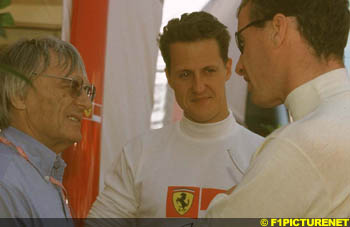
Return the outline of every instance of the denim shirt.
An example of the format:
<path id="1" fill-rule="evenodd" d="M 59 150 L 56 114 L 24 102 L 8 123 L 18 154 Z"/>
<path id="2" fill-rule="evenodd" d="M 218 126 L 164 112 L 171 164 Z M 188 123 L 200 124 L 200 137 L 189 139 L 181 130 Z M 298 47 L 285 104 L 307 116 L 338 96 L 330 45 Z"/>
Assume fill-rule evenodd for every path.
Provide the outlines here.
<path id="1" fill-rule="evenodd" d="M 16 149 L 0 142 L 0 218 L 71 218 L 69 210 L 62 197 L 61 189 L 49 181 L 50 176 L 61 182 L 66 164 L 61 157 L 45 146 L 33 138 L 22 132 L 12 127 L 10 127 L 0 132 L 0 136 L 5 138 L 17 146 L 21 147 L 28 156 L 30 163 L 20 156 Z"/>

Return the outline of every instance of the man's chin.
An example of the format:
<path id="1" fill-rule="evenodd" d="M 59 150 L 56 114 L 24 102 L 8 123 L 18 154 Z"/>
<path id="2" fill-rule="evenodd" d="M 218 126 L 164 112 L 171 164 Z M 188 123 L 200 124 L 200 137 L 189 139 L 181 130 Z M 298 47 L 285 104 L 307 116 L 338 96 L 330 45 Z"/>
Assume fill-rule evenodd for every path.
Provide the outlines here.
<path id="1" fill-rule="evenodd" d="M 201 113 L 197 114 L 194 114 L 189 117 L 188 118 L 197 123 L 213 123 L 210 121 L 212 121 L 215 115 L 213 117 L 213 114 L 208 114 L 210 113 L 206 114 Z"/>
<path id="2" fill-rule="evenodd" d="M 73 135 L 69 137 L 69 142 L 70 140 L 71 145 L 75 145 L 73 144 L 80 142 L 82 139 L 82 135 L 79 131 L 79 133 Z"/>
<path id="3" fill-rule="evenodd" d="M 252 103 L 253 103 L 258 106 L 262 108 L 272 108 L 281 104 L 280 102 L 273 101 L 265 99 L 261 99 L 261 95 L 260 97 L 256 97 L 253 92 L 251 99 Z"/>

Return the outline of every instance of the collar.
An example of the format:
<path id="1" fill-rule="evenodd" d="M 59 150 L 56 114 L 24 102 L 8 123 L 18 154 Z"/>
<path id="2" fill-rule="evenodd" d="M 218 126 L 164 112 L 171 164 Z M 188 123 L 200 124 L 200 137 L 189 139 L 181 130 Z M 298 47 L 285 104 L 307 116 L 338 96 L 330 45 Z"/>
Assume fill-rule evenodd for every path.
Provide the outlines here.
<path id="1" fill-rule="evenodd" d="M 10 141 L 17 146 L 21 147 L 27 155 L 30 161 L 36 168 L 42 176 L 46 179 L 46 177 L 54 175 L 53 177 L 60 181 L 62 181 L 64 170 L 66 164 L 62 158 L 47 147 L 28 135 L 17 129 L 13 127 L 8 127 L 1 132 L 2 135 Z"/>
<path id="2" fill-rule="evenodd" d="M 233 115 L 231 110 L 229 110 L 229 115 L 223 120 L 218 122 L 212 123 L 198 123 L 191 120 L 183 116 L 179 123 L 181 132 L 182 132 L 186 135 L 194 139 L 208 140 L 209 139 L 218 139 L 227 136 L 232 130 L 235 127 L 236 121 Z"/>
<path id="3" fill-rule="evenodd" d="M 326 73 L 321 75 L 310 81 L 298 87 L 291 92 L 287 97 L 285 101 L 285 104 L 291 116 L 294 121 L 298 120 L 302 118 L 313 111 L 319 106 L 321 102 L 327 98 L 342 92 L 349 89 L 349 79 L 345 68 L 340 68 Z"/>

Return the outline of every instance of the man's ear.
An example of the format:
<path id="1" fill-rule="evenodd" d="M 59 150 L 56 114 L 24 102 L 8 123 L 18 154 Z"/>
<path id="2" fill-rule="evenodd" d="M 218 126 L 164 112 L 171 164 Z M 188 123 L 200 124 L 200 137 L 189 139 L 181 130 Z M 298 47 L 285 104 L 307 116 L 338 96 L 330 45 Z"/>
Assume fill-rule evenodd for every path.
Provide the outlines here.
<path id="1" fill-rule="evenodd" d="M 165 72 L 169 86 L 172 88 L 173 88 L 172 79 L 171 81 L 170 73 L 168 69 L 169 68 L 165 68 Z"/>
<path id="2" fill-rule="evenodd" d="M 279 13 L 275 15 L 272 20 L 272 28 L 271 39 L 273 43 L 274 47 L 280 47 L 284 42 L 286 38 L 288 26 L 288 18 L 284 15 Z"/>
<path id="3" fill-rule="evenodd" d="M 26 105 L 24 97 L 23 97 L 20 95 L 14 95 L 16 96 L 12 96 L 10 99 L 12 107 L 18 110 L 22 110 L 26 109 Z"/>

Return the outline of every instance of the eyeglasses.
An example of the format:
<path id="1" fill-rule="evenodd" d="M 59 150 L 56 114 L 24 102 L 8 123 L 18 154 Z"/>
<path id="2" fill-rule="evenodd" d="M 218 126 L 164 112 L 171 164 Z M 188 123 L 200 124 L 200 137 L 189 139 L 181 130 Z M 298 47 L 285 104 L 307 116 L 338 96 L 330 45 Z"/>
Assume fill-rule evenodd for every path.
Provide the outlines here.
<path id="1" fill-rule="evenodd" d="M 264 19 L 258 20 L 256 20 L 250 23 L 244 27 L 239 30 L 240 31 L 235 32 L 235 36 L 236 44 L 239 49 L 241 53 L 242 54 L 243 54 L 244 48 L 244 41 L 241 36 L 241 33 L 248 28 L 255 25 L 262 23 L 266 21 L 271 20 L 271 18 L 269 17 Z"/>
<path id="2" fill-rule="evenodd" d="M 92 103 L 95 97 L 96 91 L 96 90 L 95 86 L 91 84 L 92 85 L 84 85 L 84 83 L 83 79 L 79 78 L 74 78 L 64 77 L 49 75 L 43 75 L 41 76 L 52 78 L 62 79 L 65 80 L 70 81 L 70 86 L 73 98 L 74 97 L 79 97 L 82 93 L 83 89 L 84 91 L 90 99 L 90 100 Z"/>

